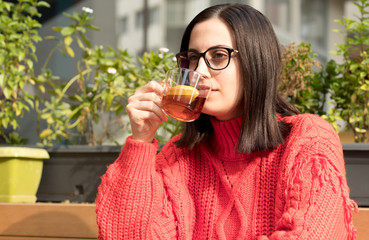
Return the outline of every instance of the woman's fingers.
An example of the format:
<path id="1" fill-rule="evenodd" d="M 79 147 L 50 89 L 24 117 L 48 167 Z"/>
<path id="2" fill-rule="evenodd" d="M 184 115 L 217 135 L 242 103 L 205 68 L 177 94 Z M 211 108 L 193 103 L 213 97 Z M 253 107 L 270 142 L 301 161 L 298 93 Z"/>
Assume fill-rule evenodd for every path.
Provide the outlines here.
<path id="1" fill-rule="evenodd" d="M 161 98 L 163 94 L 164 88 L 161 84 L 157 82 L 152 81 L 150 82 L 138 90 L 135 95 L 137 94 L 146 93 L 155 93 Z"/>
<path id="2" fill-rule="evenodd" d="M 132 138 L 141 141 L 145 141 L 149 142 L 153 140 L 155 134 L 158 127 L 160 123 L 168 120 L 161 108 L 161 97 L 163 93 L 163 87 L 159 83 L 155 82 L 151 82 L 146 85 L 140 89 L 133 95 L 128 99 L 128 104 L 126 108 L 130 119 L 132 131 Z"/>
<path id="3" fill-rule="evenodd" d="M 155 120 L 159 122 L 165 121 L 167 120 L 166 116 L 162 110 L 161 107 L 161 100 L 156 94 L 152 93 L 147 93 L 143 94 L 139 94 L 138 96 L 133 97 L 129 99 L 129 103 L 126 108 L 129 115 L 134 117 L 137 118 L 145 119 L 150 119 Z"/>

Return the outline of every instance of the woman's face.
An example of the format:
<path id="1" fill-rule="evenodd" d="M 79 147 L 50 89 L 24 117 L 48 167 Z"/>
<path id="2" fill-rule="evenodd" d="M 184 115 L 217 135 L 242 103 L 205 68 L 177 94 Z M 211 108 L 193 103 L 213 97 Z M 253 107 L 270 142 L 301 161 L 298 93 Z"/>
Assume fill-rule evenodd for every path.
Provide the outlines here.
<path id="1" fill-rule="evenodd" d="M 214 70 L 208 67 L 205 62 L 203 57 L 200 58 L 196 70 L 197 71 L 204 75 L 205 78 L 209 78 L 212 83 L 213 89 L 206 101 L 202 112 L 215 117 L 219 120 L 228 120 L 240 116 L 242 113 L 241 97 L 242 99 L 241 84 L 241 77 L 238 58 L 236 53 L 232 53 L 230 62 L 227 68 L 220 70 Z M 203 22 L 196 24 L 191 33 L 189 44 L 189 49 L 199 52 L 203 52 L 212 47 L 219 46 L 237 49 L 235 42 L 227 25 L 221 20 L 217 18 L 212 18 Z"/>

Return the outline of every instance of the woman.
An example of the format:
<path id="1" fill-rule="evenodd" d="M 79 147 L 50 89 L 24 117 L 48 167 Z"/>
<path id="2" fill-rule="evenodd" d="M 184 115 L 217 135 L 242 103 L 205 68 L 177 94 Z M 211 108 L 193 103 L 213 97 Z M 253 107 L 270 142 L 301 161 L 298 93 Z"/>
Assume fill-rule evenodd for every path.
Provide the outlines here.
<path id="1" fill-rule="evenodd" d="M 247 5 L 237 4 L 227 4 L 209 7 L 195 17 L 185 31 L 181 45 L 181 53 L 176 56 L 180 66 L 196 70 L 212 81 L 213 89 L 205 104 L 200 118 L 192 123 L 185 123 L 183 133 L 170 140 L 157 155 L 158 142 L 153 138 L 159 124 L 167 119 L 160 107 L 163 88 L 159 83 L 151 82 L 131 96 L 127 108 L 132 128 L 132 135 L 127 140 L 118 159 L 108 169 L 99 188 L 96 211 L 100 239 L 310 239 L 356 239 L 356 231 L 352 223 L 351 208 L 357 206 L 349 198 L 349 191 L 346 181 L 342 149 L 338 136 L 327 122 L 314 115 L 301 114 L 278 96 L 276 90 L 278 77 L 281 69 L 280 48 L 270 22 L 261 13 Z M 215 57 L 221 58 L 222 62 L 215 62 Z"/>

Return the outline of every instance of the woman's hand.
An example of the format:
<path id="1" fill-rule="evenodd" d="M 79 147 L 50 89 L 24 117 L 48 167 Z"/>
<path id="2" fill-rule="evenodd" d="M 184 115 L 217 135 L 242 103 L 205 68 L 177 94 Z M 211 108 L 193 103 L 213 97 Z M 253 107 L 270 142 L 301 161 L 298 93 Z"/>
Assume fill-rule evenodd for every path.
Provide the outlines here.
<path id="1" fill-rule="evenodd" d="M 126 108 L 129 116 L 132 130 L 132 139 L 143 142 L 152 142 L 160 123 L 168 120 L 165 114 L 161 108 L 161 98 L 163 94 L 164 88 L 157 82 L 151 81 L 140 89 L 133 95 L 128 99 L 128 104 Z"/>

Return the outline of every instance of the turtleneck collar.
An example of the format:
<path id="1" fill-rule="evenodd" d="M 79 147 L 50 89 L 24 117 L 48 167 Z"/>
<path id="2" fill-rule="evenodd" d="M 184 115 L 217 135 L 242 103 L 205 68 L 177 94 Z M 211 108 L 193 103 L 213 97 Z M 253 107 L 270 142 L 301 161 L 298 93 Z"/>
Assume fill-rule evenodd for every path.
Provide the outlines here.
<path id="1" fill-rule="evenodd" d="M 231 120 L 224 121 L 220 121 L 213 117 L 211 119 L 211 123 L 213 127 L 214 131 L 214 137 L 211 143 L 211 151 L 219 157 L 223 158 L 226 161 L 230 161 L 235 160 L 237 161 L 243 159 L 248 158 L 249 154 L 240 154 L 237 150 L 240 131 L 242 124 L 242 116 Z"/>

